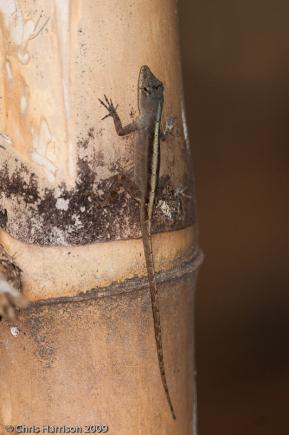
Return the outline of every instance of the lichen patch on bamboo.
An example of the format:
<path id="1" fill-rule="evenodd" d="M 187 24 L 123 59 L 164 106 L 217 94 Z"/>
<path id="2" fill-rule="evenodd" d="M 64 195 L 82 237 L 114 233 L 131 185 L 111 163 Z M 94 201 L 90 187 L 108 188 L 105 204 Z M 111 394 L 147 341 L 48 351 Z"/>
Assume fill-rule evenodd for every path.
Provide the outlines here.
<path id="1" fill-rule="evenodd" d="M 103 157 L 101 151 L 94 153 L 91 144 L 98 132 L 90 127 L 85 137 L 78 142 L 79 154 L 83 157 L 78 159 L 76 187 L 70 190 L 64 183 L 58 184 L 55 188 L 43 187 L 43 183 L 36 173 L 31 172 L 30 167 L 11 155 L 7 163 L 3 164 L 0 176 L 1 195 L 0 202 L 3 212 L 2 227 L 12 235 L 20 240 L 30 243 L 59 246 L 84 244 L 97 241 L 114 240 L 140 237 L 140 231 L 138 213 L 138 205 L 115 179 L 113 174 L 121 170 L 121 162 L 116 162 L 109 168 L 104 168 Z M 192 223 L 194 219 L 194 215 L 190 209 L 190 202 L 178 194 L 169 176 L 162 176 L 157 194 L 156 206 L 153 217 L 153 232 L 184 228 Z M 48 136 L 44 134 L 42 139 L 45 146 L 45 140 Z M 105 174 L 104 178 L 99 179 L 99 174 Z M 44 156 L 38 155 L 43 158 L 41 162 L 45 165 Z M 48 163 L 45 169 L 50 170 Z M 39 152 L 44 148 L 38 147 Z"/>

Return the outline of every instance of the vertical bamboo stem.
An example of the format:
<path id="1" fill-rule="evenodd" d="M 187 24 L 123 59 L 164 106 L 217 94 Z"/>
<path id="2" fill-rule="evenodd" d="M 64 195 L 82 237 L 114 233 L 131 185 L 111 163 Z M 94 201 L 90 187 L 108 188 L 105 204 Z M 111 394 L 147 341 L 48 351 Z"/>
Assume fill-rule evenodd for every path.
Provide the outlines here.
<path id="1" fill-rule="evenodd" d="M 31 305 L 14 322 L 0 322 L 0 424 L 34 426 L 66 426 L 107 425 L 111 434 L 191 434 L 194 397 L 193 378 L 193 296 L 197 267 L 200 261 L 197 245 L 189 145 L 186 131 L 179 52 L 175 0 L 98 1 L 64 0 L 2 0 L 0 4 L 0 40 L 1 48 L 0 89 L 2 97 L 0 107 L 0 185 L 1 189 L 0 210 L 8 218 L 1 221 L 0 241 L 22 271 L 22 290 Z M 134 135 L 123 138 L 116 136 L 112 122 L 101 122 L 104 112 L 97 99 L 107 93 L 119 106 L 121 118 L 128 122 L 137 116 L 137 84 L 139 68 L 146 63 L 165 86 L 164 119 L 169 116 L 175 119 L 174 132 L 162 146 L 160 183 L 153 222 L 153 246 L 161 306 L 161 316 L 167 376 L 177 415 L 176 423 L 172 420 L 162 389 L 155 348 L 151 310 L 139 223 L 139 210 L 132 198 L 112 181 L 115 174 L 133 169 Z"/>

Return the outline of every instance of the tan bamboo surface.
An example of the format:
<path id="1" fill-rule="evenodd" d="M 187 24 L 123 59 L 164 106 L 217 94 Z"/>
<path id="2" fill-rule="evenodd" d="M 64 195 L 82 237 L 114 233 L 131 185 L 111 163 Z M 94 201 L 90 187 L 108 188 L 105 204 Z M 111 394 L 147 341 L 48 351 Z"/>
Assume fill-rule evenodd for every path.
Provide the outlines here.
<path id="1" fill-rule="evenodd" d="M 22 289 L 30 304 L 14 322 L 0 322 L 0 431 L 9 425 L 71 427 L 104 424 L 112 435 L 158 434 L 169 435 L 190 435 L 195 425 L 195 407 L 193 325 L 196 272 L 201 260 L 198 247 L 190 162 L 191 158 L 185 118 L 177 25 L 177 5 L 175 0 L 60 0 L 0 0 L 0 92 L 2 97 L 0 107 L 0 186 L 1 190 L 0 211 L 7 213 L 7 221 L 1 221 L 0 241 L 22 270 Z M 121 189 L 111 195 L 112 177 L 122 168 L 132 170 L 134 135 L 119 138 L 110 119 L 101 121 L 105 113 L 98 101 L 105 93 L 119 106 L 120 117 L 125 124 L 138 115 L 137 96 L 138 71 L 146 63 L 165 86 L 164 120 L 171 115 L 175 121 L 173 133 L 161 147 L 161 186 L 153 222 L 153 247 L 159 288 L 166 372 L 178 420 L 172 420 L 162 387 L 158 367 L 148 286 L 139 225 L 138 208 Z"/>

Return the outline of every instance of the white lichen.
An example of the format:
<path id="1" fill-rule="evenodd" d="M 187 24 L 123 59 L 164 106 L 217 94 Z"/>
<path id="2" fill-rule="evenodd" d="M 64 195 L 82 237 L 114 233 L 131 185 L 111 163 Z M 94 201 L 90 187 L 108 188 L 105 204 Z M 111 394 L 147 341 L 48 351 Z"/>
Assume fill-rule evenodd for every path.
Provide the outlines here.
<path id="1" fill-rule="evenodd" d="M 69 207 L 69 199 L 66 199 L 59 197 L 56 202 L 56 207 L 57 209 L 67 211 Z"/>
<path id="2" fill-rule="evenodd" d="M 162 211 L 165 216 L 171 219 L 172 217 L 171 210 L 169 206 L 166 201 L 160 200 L 158 204 L 158 206 Z"/>
<path id="3" fill-rule="evenodd" d="M 77 227 L 82 227 L 83 225 L 79 215 L 75 214 L 74 214 L 71 216 L 74 221 L 74 225 Z"/>
<path id="4" fill-rule="evenodd" d="M 13 337 L 17 337 L 19 335 L 20 331 L 18 327 L 16 326 L 12 326 L 10 329 L 11 334 Z"/>

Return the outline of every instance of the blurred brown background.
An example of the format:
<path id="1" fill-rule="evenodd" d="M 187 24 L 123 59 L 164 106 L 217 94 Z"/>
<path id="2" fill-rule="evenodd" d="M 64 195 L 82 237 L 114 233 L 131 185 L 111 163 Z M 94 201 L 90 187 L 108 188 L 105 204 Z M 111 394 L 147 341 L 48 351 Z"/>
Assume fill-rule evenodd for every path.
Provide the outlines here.
<path id="1" fill-rule="evenodd" d="M 289 205 L 288 201 L 289 161 L 289 0 L 179 0 L 180 24 L 187 111 L 197 184 L 198 209 L 200 224 L 200 242 L 206 257 L 199 276 L 196 311 L 199 414 L 199 435 L 289 435 L 289 252 L 288 247 Z"/>

